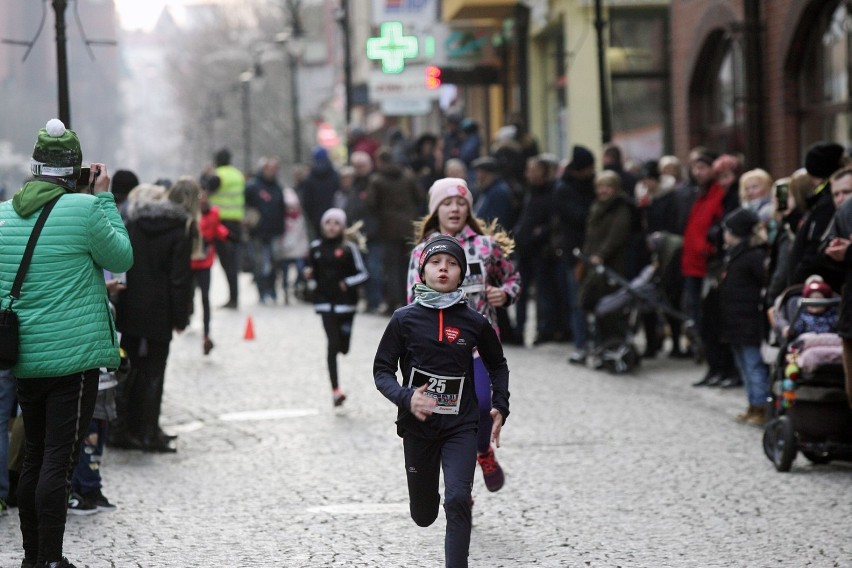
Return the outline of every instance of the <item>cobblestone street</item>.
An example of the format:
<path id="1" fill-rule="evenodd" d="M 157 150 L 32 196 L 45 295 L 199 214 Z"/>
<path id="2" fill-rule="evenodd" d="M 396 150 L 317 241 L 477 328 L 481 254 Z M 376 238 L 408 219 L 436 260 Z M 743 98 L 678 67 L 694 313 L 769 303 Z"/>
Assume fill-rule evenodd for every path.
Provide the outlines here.
<path id="1" fill-rule="evenodd" d="M 109 449 L 103 470 L 104 492 L 118 507 L 118 511 L 68 519 L 64 552 L 79 567 L 366 567 L 443 566 L 443 511 L 432 528 L 418 528 L 409 517 L 401 443 L 394 430 L 395 409 L 375 390 L 371 372 L 373 355 L 387 318 L 360 314 L 356 317 L 351 354 L 340 358 L 341 385 L 349 397 L 342 409 L 333 409 L 325 362 L 325 339 L 320 320 L 308 305 L 257 306 L 249 281 L 244 279 L 241 310 L 213 310 L 213 337 L 216 347 L 208 357 L 202 356 L 199 318 L 172 342 L 163 412 L 164 430 L 179 435 L 177 455 L 157 455 Z M 568 346 L 551 344 L 533 348 L 506 347 L 511 375 L 511 413 L 497 454 L 506 472 L 506 486 L 498 493 L 487 493 L 477 470 L 470 566 L 493 567 L 699 567 L 852 566 L 852 544 L 846 524 L 852 517 L 852 464 L 814 466 L 799 456 L 790 474 L 778 474 L 762 452 L 760 429 L 736 424 L 731 418 L 747 404 L 742 391 L 691 388 L 703 370 L 691 363 L 660 358 L 646 363 L 635 376 L 617 376 L 567 365 Z M 0 519 L 0 566 L 18 568 L 21 558 L 17 510 Z M 256 340 L 243 340 L 247 316 L 252 316 Z M 222 304 L 223 282 L 214 281 L 214 305 Z"/>

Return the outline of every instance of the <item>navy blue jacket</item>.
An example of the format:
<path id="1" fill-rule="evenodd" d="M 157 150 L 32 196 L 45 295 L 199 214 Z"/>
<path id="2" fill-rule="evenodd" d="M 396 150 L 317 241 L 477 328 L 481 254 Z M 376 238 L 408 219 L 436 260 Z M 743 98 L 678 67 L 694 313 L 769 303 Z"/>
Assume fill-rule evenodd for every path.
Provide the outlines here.
<path id="1" fill-rule="evenodd" d="M 316 239 L 311 244 L 307 263 L 313 270 L 313 279 L 317 285 L 313 295 L 314 310 L 319 313 L 354 313 L 359 297 L 357 287 L 368 279 L 369 275 L 360 252 L 354 243 L 341 237 L 334 239 Z M 346 285 L 345 291 L 340 288 L 341 281 Z"/>
<path id="2" fill-rule="evenodd" d="M 258 174 L 247 182 L 245 192 L 245 206 L 256 209 L 260 217 L 257 225 L 249 229 L 250 236 L 267 243 L 285 233 L 285 215 L 286 211 L 283 191 L 279 183 L 274 179 L 269 180 Z"/>
<path id="3" fill-rule="evenodd" d="M 511 230 L 514 226 L 513 203 L 512 191 L 504 179 L 498 177 L 493 183 L 486 187 L 482 188 L 482 192 L 475 205 L 476 215 L 482 219 L 489 222 L 496 219 L 501 227 L 507 230 Z"/>
<path id="4" fill-rule="evenodd" d="M 479 413 L 473 379 L 473 349 L 477 348 L 492 380 L 492 406 L 501 413 L 505 421 L 509 413 L 508 368 L 499 339 L 487 319 L 463 302 L 441 310 L 429 308 L 418 304 L 411 304 L 395 311 L 378 346 L 373 369 L 377 389 L 399 408 L 397 423 L 398 433 L 401 437 L 406 433 L 429 439 L 439 438 L 461 431 L 478 428 Z M 433 414 L 421 423 L 410 411 L 410 402 L 414 389 L 401 385 L 397 378 L 397 368 L 402 370 L 403 385 L 407 384 L 413 367 L 436 375 L 464 377 L 459 415 Z"/>

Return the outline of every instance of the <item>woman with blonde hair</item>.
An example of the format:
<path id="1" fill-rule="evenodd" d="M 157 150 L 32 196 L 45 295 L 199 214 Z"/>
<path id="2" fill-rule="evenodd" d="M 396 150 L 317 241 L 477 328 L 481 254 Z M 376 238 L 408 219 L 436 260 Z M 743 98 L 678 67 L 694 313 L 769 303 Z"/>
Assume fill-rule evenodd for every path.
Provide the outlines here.
<path id="1" fill-rule="evenodd" d="M 201 293 L 203 334 L 202 349 L 205 356 L 215 347 L 210 337 L 210 317 L 211 313 L 209 295 L 212 265 L 215 259 L 215 241 L 226 241 L 229 235 L 229 230 L 220 220 L 219 209 L 209 203 L 208 194 L 194 178 L 186 176 L 180 178 L 166 193 L 166 198 L 184 208 L 189 214 L 186 227 L 187 233 L 192 239 L 192 245 L 190 263 L 193 279 L 193 291 L 197 286 Z M 190 314 L 193 310 L 193 299 L 190 297 Z"/>
<path id="2" fill-rule="evenodd" d="M 739 188 L 740 202 L 744 208 L 748 209 L 757 214 L 760 221 L 764 225 L 772 219 L 774 213 L 774 209 L 771 192 L 773 181 L 769 173 L 762 169 L 756 168 L 741 175 L 739 182 Z"/>
<path id="3" fill-rule="evenodd" d="M 419 262 L 426 243 L 430 238 L 442 234 L 454 237 L 464 249 L 467 261 L 467 272 L 462 283 L 469 305 L 488 319 L 494 329 L 499 333 L 496 308 L 511 305 L 519 295 L 521 285 L 520 278 L 509 258 L 515 242 L 494 224 L 487 225 L 473 214 L 473 198 L 465 180 L 460 178 L 444 178 L 435 181 L 429 190 L 429 213 L 415 224 L 415 241 L 417 245 L 411 253 L 407 283 L 408 301 L 413 301 L 415 287 L 421 283 Z M 491 383 L 487 370 L 476 352 L 474 362 L 474 382 L 479 405 L 480 419 L 477 442 L 477 460 L 482 469 L 486 487 L 492 492 L 500 489 L 504 481 L 503 471 L 496 459 L 491 444 L 492 410 Z"/>

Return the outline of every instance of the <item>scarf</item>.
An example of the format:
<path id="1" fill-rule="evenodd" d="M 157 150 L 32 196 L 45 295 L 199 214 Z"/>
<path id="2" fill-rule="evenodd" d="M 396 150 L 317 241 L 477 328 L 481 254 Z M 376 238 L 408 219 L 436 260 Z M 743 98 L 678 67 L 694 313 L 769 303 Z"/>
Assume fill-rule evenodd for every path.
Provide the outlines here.
<path id="1" fill-rule="evenodd" d="M 452 292 L 442 293 L 434 290 L 422 283 L 416 283 L 414 290 L 415 297 L 413 302 L 434 309 L 443 309 L 464 301 L 466 298 L 465 291 L 460 288 Z"/>

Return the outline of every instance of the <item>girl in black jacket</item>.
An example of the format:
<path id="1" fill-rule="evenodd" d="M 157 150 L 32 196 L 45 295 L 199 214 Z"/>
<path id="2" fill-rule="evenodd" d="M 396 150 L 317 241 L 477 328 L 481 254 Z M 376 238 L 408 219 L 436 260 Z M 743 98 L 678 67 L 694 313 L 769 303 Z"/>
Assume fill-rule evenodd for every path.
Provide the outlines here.
<path id="1" fill-rule="evenodd" d="M 734 419 L 740 422 L 762 426 L 766 419 L 769 384 L 768 368 L 761 356 L 760 347 L 763 337 L 762 289 L 766 286 L 767 276 L 766 265 L 767 249 L 753 233 L 759 221 L 757 215 L 750 210 L 739 208 L 726 215 L 722 223 L 726 250 L 719 293 L 720 297 L 719 305 L 721 318 L 720 335 L 721 342 L 730 344 L 736 365 L 745 384 L 749 403 L 747 410 Z"/>
<path id="2" fill-rule="evenodd" d="M 322 238 L 312 241 L 308 259 L 310 264 L 305 270 L 306 279 L 315 280 L 316 286 L 313 296 L 314 307 L 316 312 L 321 315 L 324 329 L 328 339 L 327 360 L 333 394 L 334 406 L 340 406 L 346 397 L 339 387 L 336 357 L 338 353 L 347 354 L 349 349 L 352 327 L 358 299 L 357 286 L 368 280 L 368 274 L 358 247 L 353 243 L 345 239 L 346 215 L 344 211 L 338 208 L 332 208 L 325 211 L 320 220 Z"/>
<path id="3" fill-rule="evenodd" d="M 437 518 L 440 499 L 438 491 L 440 470 L 444 471 L 446 525 L 445 558 L 447 567 L 466 567 L 471 533 L 471 489 L 476 465 L 479 412 L 473 380 L 473 349 L 477 348 L 491 378 L 492 390 L 492 419 L 491 438 L 499 448 L 500 429 L 509 413 L 508 369 L 497 334 L 485 317 L 468 306 L 460 286 L 466 271 L 466 254 L 457 241 L 445 234 L 428 240 L 419 262 L 421 283 L 416 285 L 414 303 L 395 311 L 378 347 L 373 370 L 377 389 L 398 407 L 397 431 L 403 442 L 412 519 L 420 526 L 430 526 Z M 398 381 L 396 374 L 398 367 L 402 372 L 402 386 Z"/>

